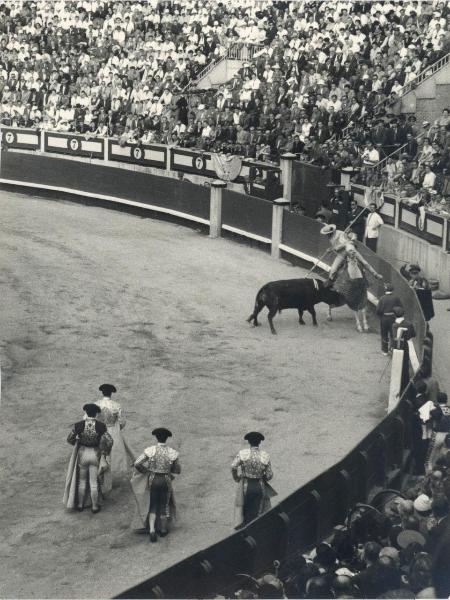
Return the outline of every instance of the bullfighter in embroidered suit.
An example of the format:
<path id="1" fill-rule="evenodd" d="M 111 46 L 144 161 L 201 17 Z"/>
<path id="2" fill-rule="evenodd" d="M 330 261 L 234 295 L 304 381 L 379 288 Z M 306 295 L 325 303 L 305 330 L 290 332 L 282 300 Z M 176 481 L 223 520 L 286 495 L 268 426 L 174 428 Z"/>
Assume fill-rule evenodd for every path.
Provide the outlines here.
<path id="1" fill-rule="evenodd" d="M 131 480 L 131 484 L 137 505 L 137 514 L 134 521 L 133 526 L 139 521 L 140 527 L 149 531 L 151 542 L 157 542 L 157 532 L 162 538 L 168 534 L 168 520 L 175 517 L 175 506 L 172 482 L 175 474 L 179 474 L 181 470 L 177 451 L 166 445 L 167 438 L 172 436 L 171 432 L 164 428 L 157 428 L 151 433 L 158 439 L 158 444 L 148 447 L 137 459 L 134 464 L 135 470 Z"/>
<path id="2" fill-rule="evenodd" d="M 327 252 L 328 253 L 332 252 L 335 256 L 329 272 L 328 279 L 326 283 L 327 286 L 331 286 L 336 277 L 338 271 L 344 262 L 345 260 L 345 246 L 351 241 L 347 234 L 343 231 L 337 230 L 335 224 L 330 224 L 325 226 L 319 231 L 323 235 L 327 235 L 329 240 L 330 246 Z"/>
<path id="3" fill-rule="evenodd" d="M 67 474 L 63 501 L 66 508 L 81 510 L 91 501 L 92 505 L 92 513 L 100 512 L 99 499 L 99 488 L 98 481 L 100 461 L 105 462 L 107 457 L 110 453 L 113 445 L 113 441 L 105 425 L 95 418 L 101 410 L 96 404 L 89 403 L 82 407 L 86 414 L 86 419 L 75 423 L 67 439 L 68 443 L 75 446 L 72 453 Z"/>
<path id="4" fill-rule="evenodd" d="M 100 407 L 101 411 L 97 419 L 105 424 L 114 442 L 113 448 L 107 464 L 102 476 L 102 492 L 105 493 L 111 491 L 113 478 L 127 473 L 130 465 L 134 463 L 135 457 L 133 452 L 126 441 L 122 432 L 126 424 L 126 420 L 122 413 L 122 409 L 119 403 L 111 399 L 112 394 L 117 391 L 115 386 L 110 384 L 102 384 L 99 388 L 103 395 L 102 399 L 95 403 Z"/>
<path id="5" fill-rule="evenodd" d="M 256 518 L 270 508 L 270 500 L 276 493 L 268 483 L 272 479 L 273 475 L 269 454 L 258 447 L 265 438 L 260 432 L 250 432 L 243 438 L 249 443 L 250 448 L 241 450 L 237 455 L 232 464 L 231 469 L 234 480 L 239 484 L 236 497 L 235 526 L 239 528 Z"/>

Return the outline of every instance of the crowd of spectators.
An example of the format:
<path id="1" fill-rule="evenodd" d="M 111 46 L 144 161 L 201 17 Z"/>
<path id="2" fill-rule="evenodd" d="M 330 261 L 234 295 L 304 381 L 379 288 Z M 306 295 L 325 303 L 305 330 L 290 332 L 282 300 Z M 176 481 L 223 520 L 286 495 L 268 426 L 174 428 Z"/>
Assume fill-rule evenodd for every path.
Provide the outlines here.
<path id="1" fill-rule="evenodd" d="M 202 0 L 177 2 L 141 1 L 114 2 L 103 0 L 7 0 L 0 5 L 0 82 L 1 120 L 2 124 L 121 137 L 129 141 L 154 141 L 168 142 L 183 132 L 188 119 L 188 105 L 180 92 L 208 62 L 224 53 L 232 27 L 236 37 L 246 33 L 223 3 L 212 3 Z"/>
<path id="2" fill-rule="evenodd" d="M 415 117 L 410 117 L 408 121 L 400 120 L 400 125 L 394 125 L 398 130 L 404 128 L 405 135 L 402 140 L 403 144 L 397 153 L 390 157 L 376 169 L 362 166 L 356 176 L 355 181 L 392 194 L 399 197 L 402 202 L 419 210 L 423 207 L 424 210 L 448 217 L 450 213 L 450 118 L 448 109 L 444 109 L 441 116 L 434 124 L 424 121 L 420 129 L 415 126 Z M 382 121 L 378 121 L 377 125 L 374 129 L 374 136 L 385 137 L 386 129 Z M 375 148 L 372 142 L 371 147 Z"/>
<path id="3" fill-rule="evenodd" d="M 1 124 L 119 138 L 121 143 L 143 144 L 154 142 L 240 155 L 276 163 L 283 152 L 293 152 L 299 159 L 324 168 L 354 167 L 358 182 L 400 195 L 407 204 L 447 215 L 450 211 L 449 166 L 450 116 L 447 108 L 435 122 L 418 124 L 414 115 L 401 115 L 399 99 L 403 86 L 412 82 L 415 76 L 450 50 L 450 10 L 447 2 L 432 1 L 376 2 L 272 2 L 268 0 L 251 0 L 247 3 L 192 0 L 186 2 L 79 0 L 9 0 L 0 4 L 0 90 Z M 204 67 L 244 41 L 246 54 L 252 56 L 229 82 L 214 90 L 202 91 L 189 87 Z M 372 167 L 399 149 L 379 170 Z"/>
<path id="4" fill-rule="evenodd" d="M 413 402 L 416 410 L 412 426 L 416 433 L 415 469 L 406 488 L 397 492 L 391 490 L 381 493 L 368 505 L 356 505 L 342 525 L 337 526 L 329 539 L 318 544 L 312 552 L 305 554 L 295 554 L 284 561 L 274 575 L 269 573 L 257 580 L 241 578 L 240 588 L 234 597 L 243 598 L 428 598 L 448 597 L 448 569 L 440 567 L 436 554 L 444 541 L 449 523 L 450 489 L 450 409 L 447 405 L 447 396 L 440 391 L 434 378 L 423 372 L 414 384 Z M 448 553 L 443 556 L 443 564 L 450 559 Z"/>
<path id="5" fill-rule="evenodd" d="M 117 137 L 124 142 L 139 143 L 158 142 L 221 151 L 267 160 L 277 160 L 281 152 L 292 151 L 300 158 L 322 166 L 368 165 L 406 142 L 408 130 L 414 137 L 414 125 L 402 123 L 398 100 L 402 87 L 449 50 L 450 11 L 446 2 L 277 2 L 254 0 L 245 3 L 192 0 L 180 2 L 109 2 L 105 0 L 35 0 L 10 0 L 0 5 L 0 76 L 1 120 L 3 124 Z M 230 82 L 211 92 L 185 91 L 204 65 L 224 55 L 231 43 L 244 41 L 254 45 L 253 56 Z M 448 134 L 447 126 L 438 132 L 441 137 Z"/>

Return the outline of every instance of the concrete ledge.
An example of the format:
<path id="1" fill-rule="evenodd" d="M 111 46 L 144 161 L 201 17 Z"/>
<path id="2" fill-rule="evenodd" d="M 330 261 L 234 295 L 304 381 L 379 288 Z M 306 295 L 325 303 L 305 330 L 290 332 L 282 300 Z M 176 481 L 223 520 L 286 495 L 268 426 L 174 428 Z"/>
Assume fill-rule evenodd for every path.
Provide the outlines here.
<path id="1" fill-rule="evenodd" d="M 426 277 L 439 280 L 441 290 L 450 293 L 450 254 L 446 253 L 438 246 L 433 245 L 426 241 L 405 231 L 386 225 L 381 228 L 380 237 L 378 245 L 378 254 L 399 269 L 403 264 L 414 262 L 419 264 L 423 270 Z"/>

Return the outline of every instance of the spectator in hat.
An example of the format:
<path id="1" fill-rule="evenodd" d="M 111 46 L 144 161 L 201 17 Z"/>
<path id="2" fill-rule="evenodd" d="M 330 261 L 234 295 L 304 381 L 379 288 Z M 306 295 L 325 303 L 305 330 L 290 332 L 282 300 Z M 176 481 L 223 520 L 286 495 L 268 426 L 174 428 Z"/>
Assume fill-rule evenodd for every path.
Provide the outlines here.
<path id="1" fill-rule="evenodd" d="M 432 500 L 428 495 L 424 494 L 420 494 L 414 501 L 414 507 L 415 515 L 419 521 L 419 530 L 425 537 L 428 533 L 428 520 L 432 515 Z"/>
<path id="2" fill-rule="evenodd" d="M 406 529 L 399 533 L 397 539 L 397 543 L 398 547 L 402 550 L 406 550 L 413 545 L 417 545 L 423 548 L 426 544 L 426 540 L 424 536 L 418 531 L 414 529 Z"/>
<path id="3" fill-rule="evenodd" d="M 99 486 L 98 479 L 100 460 L 110 454 L 113 445 L 113 441 L 107 430 L 107 426 L 96 418 L 101 411 L 98 405 L 92 403 L 84 404 L 85 419 L 75 423 L 67 439 L 68 443 L 74 446 L 68 469 L 63 502 L 66 508 L 82 511 L 90 499 L 93 514 L 100 512 L 99 497 Z"/>
<path id="4" fill-rule="evenodd" d="M 395 319 L 394 307 L 403 307 L 402 301 L 396 293 L 394 293 L 394 286 L 390 283 L 384 283 L 385 294 L 379 299 L 376 312 L 380 319 L 381 349 L 382 354 L 387 355 L 392 349 L 392 329 Z"/>
<path id="5" fill-rule="evenodd" d="M 131 481 L 131 486 L 136 500 L 137 510 L 133 524 L 139 523 L 149 534 L 151 543 L 157 542 L 157 534 L 161 537 L 165 537 L 168 533 L 169 520 L 175 516 L 175 503 L 172 482 L 175 474 L 179 474 L 181 470 L 178 451 L 170 447 L 166 443 L 167 439 L 173 435 L 167 428 L 157 428 L 152 431 L 157 440 L 157 444 L 146 448 L 142 454 L 138 457 L 134 464 L 135 469 Z"/>
<path id="6" fill-rule="evenodd" d="M 244 438 L 248 443 L 250 447 L 239 452 L 231 465 L 231 470 L 233 478 L 238 484 L 235 507 L 236 507 L 235 515 L 236 529 L 244 526 L 270 508 L 270 498 L 276 494 L 268 482 L 272 479 L 273 475 L 269 454 L 259 448 L 260 444 L 265 438 L 261 433 L 252 431 L 246 434 Z"/>
<path id="7" fill-rule="evenodd" d="M 409 267 L 409 273 L 410 277 L 409 282 L 410 286 L 415 289 L 430 289 L 429 283 L 427 279 L 421 275 L 421 269 L 419 265 L 415 264 L 411 264 Z"/>
<path id="8" fill-rule="evenodd" d="M 112 394 L 117 392 L 115 385 L 105 383 L 100 386 L 99 390 L 102 394 L 102 398 L 96 403 L 101 410 L 97 419 L 105 424 L 110 435 L 114 442 L 113 448 L 108 459 L 108 464 L 104 466 L 102 475 L 103 479 L 102 491 L 106 493 L 111 490 L 114 477 L 115 478 L 126 475 L 129 467 L 129 462 L 134 463 L 135 457 L 133 453 L 124 439 L 122 431 L 125 427 L 126 421 L 119 403 L 111 399 Z"/>

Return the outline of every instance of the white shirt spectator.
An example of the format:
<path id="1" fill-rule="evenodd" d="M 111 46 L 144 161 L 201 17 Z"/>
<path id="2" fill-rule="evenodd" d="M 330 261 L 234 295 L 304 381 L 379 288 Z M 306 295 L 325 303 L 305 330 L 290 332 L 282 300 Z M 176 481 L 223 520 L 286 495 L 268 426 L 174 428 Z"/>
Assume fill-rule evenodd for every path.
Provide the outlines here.
<path id="1" fill-rule="evenodd" d="M 433 189 L 435 184 L 436 176 L 434 172 L 430 171 L 425 174 L 422 184 L 422 187 L 426 189 Z"/>
<path id="2" fill-rule="evenodd" d="M 378 150 L 372 146 L 370 147 L 366 147 L 363 152 L 362 155 L 362 159 L 364 164 L 368 165 L 372 165 L 378 163 L 380 159 Z"/>
<path id="3" fill-rule="evenodd" d="M 375 212 L 371 212 L 368 216 L 366 220 L 365 237 L 371 239 L 379 237 L 379 231 L 380 227 L 385 223 L 379 214 Z"/>
<path id="4" fill-rule="evenodd" d="M 212 136 L 212 131 L 213 131 L 210 125 L 208 124 L 207 124 L 203 127 L 201 135 L 202 138 L 208 138 Z"/>
<path id="5" fill-rule="evenodd" d="M 177 123 L 173 129 L 173 133 L 178 136 L 182 133 L 185 133 L 186 131 L 186 125 L 182 123 Z"/>

